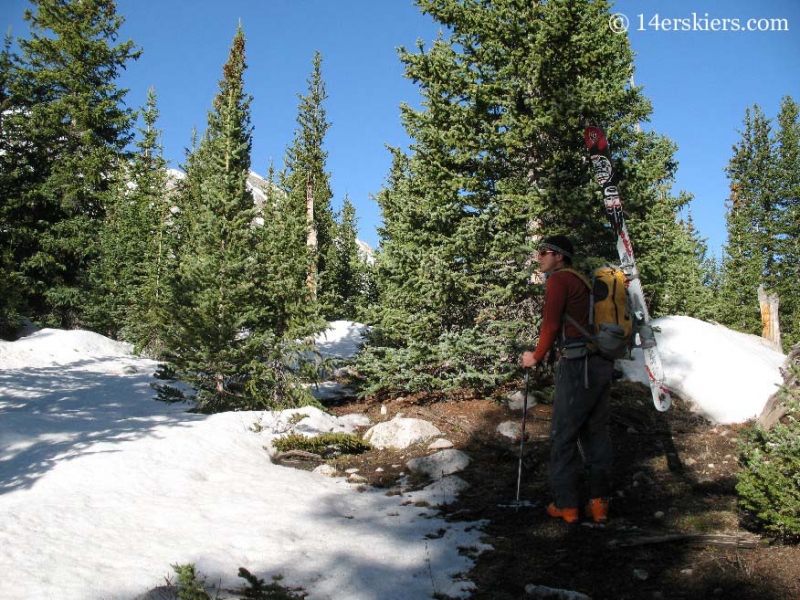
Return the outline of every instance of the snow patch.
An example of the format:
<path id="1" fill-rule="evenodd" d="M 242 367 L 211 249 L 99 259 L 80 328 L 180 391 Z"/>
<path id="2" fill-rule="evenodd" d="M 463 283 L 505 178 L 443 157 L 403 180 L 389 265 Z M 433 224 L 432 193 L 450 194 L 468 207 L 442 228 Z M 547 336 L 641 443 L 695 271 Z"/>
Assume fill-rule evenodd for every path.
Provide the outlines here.
<path id="1" fill-rule="evenodd" d="M 783 381 L 780 371 L 786 356 L 770 348 L 761 337 L 733 331 L 722 326 L 683 316 L 669 316 L 654 320 L 653 325 L 657 328 L 656 337 L 664 368 L 667 386 L 684 399 L 692 403 L 696 410 L 714 422 L 723 424 L 740 423 L 759 415 L 770 396 Z M 617 360 L 627 379 L 647 384 L 642 352 L 634 349 L 634 361 Z"/>

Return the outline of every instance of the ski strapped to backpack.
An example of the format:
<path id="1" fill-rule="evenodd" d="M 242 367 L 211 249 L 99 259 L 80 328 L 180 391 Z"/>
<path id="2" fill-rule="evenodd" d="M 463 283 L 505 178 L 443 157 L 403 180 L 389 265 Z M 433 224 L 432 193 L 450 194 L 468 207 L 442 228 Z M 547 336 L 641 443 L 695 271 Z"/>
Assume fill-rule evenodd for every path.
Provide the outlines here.
<path id="1" fill-rule="evenodd" d="M 605 265 L 592 271 L 591 278 L 569 267 L 562 269 L 575 275 L 587 286 L 590 296 L 589 319 L 589 332 L 571 314 L 564 315 L 589 341 L 588 350 L 597 352 L 608 359 L 618 359 L 629 355 L 633 333 L 633 321 L 627 287 L 627 279 L 622 270 L 612 265 Z"/>
<path id="2" fill-rule="evenodd" d="M 621 268 L 626 277 L 628 293 L 635 326 L 635 336 L 644 356 L 645 369 L 650 385 L 654 405 L 660 411 L 666 411 L 671 404 L 671 393 L 664 383 L 665 377 L 649 312 L 646 303 L 623 210 L 618 184 L 618 174 L 614 166 L 608 141 L 602 129 L 591 125 L 584 130 L 585 143 L 588 150 L 598 183 L 602 190 L 603 201 L 609 222 L 617 238 L 617 247 Z"/>

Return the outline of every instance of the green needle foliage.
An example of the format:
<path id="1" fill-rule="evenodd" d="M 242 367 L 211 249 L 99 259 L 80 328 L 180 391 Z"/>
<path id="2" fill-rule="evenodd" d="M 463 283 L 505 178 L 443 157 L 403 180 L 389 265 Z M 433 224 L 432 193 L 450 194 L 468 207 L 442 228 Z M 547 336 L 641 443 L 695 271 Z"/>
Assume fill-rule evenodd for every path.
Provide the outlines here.
<path id="1" fill-rule="evenodd" d="M 726 222 L 729 243 L 725 245 L 721 269 L 719 319 L 725 324 L 739 330 L 754 333 L 761 333 L 761 319 L 757 290 L 760 284 L 770 293 L 777 293 L 780 300 L 780 316 L 783 346 L 787 350 L 800 339 L 800 202 L 800 121 L 797 104 L 791 97 L 784 97 L 776 123 L 765 115 L 758 105 L 747 109 L 740 141 L 736 145 L 727 169 L 731 192 L 727 205 Z"/>
<path id="2" fill-rule="evenodd" d="M 400 49 L 407 77 L 420 86 L 422 107 L 401 106 L 403 122 L 412 141 L 409 152 L 393 149 L 393 163 L 384 188 L 377 196 L 384 218 L 376 274 L 380 303 L 373 315 L 372 346 L 363 353 L 359 365 L 366 378 L 366 392 L 468 387 L 491 388 L 515 375 L 517 352 L 535 339 L 542 287 L 530 283 L 536 265 L 531 253 L 541 235 L 569 233 L 581 256 L 617 260 L 615 247 L 583 141 L 583 129 L 588 124 L 604 125 L 622 170 L 622 192 L 643 277 L 655 308 L 666 293 L 658 278 L 662 256 L 647 257 L 656 248 L 673 249 L 695 262 L 696 247 L 675 216 L 689 198 L 668 195 L 675 169 L 674 143 L 653 133 L 641 133 L 636 126 L 650 115 L 650 104 L 632 83 L 633 57 L 626 36 L 608 34 L 609 3 L 603 1 L 451 0 L 418 0 L 421 10 L 443 25 L 444 32 L 429 48 L 420 42 L 415 52 Z"/>
<path id="3" fill-rule="evenodd" d="M 150 356 L 158 356 L 161 350 L 166 307 L 169 303 L 168 275 L 175 267 L 173 258 L 179 242 L 176 236 L 171 209 L 174 200 L 168 190 L 167 164 L 159 142 L 161 132 L 156 126 L 158 115 L 156 92 L 151 88 L 148 93 L 147 104 L 141 112 L 143 127 L 139 129 L 140 136 L 135 145 L 136 151 L 125 172 L 126 176 L 118 187 L 117 194 L 108 208 L 99 239 L 100 255 L 92 266 L 93 299 L 86 316 L 93 329 L 111 337 L 120 337 L 134 344 L 137 351 L 145 350 Z"/>
<path id="4" fill-rule="evenodd" d="M 316 454 L 321 454 L 332 449 L 340 453 L 359 454 L 371 449 L 371 445 L 356 435 L 343 433 L 325 433 L 311 437 L 296 433 L 291 433 L 275 440 L 273 444 L 279 452 L 285 452 L 291 450 L 301 450 Z"/>
<path id="5" fill-rule="evenodd" d="M 753 524 L 778 537 L 800 540 L 800 395 L 797 388 L 786 387 L 782 392 L 788 411 L 784 421 L 767 430 L 755 424 L 748 429 L 740 447 L 740 470 L 736 488 L 739 495 L 739 502 Z M 794 367 L 793 374 L 796 382 L 800 369 Z"/>
<path id="6" fill-rule="evenodd" d="M 323 103 L 328 98 L 321 71 L 322 57 L 318 51 L 313 58 L 313 70 L 307 81 L 308 93 L 300 96 L 294 141 L 287 149 L 285 160 L 286 171 L 283 175 L 281 185 L 289 197 L 288 207 L 297 217 L 306 220 L 307 283 L 315 298 L 326 296 L 333 283 L 329 281 L 327 261 L 335 235 L 335 225 L 330 202 L 332 196 L 329 173 L 325 169 L 328 155 L 323 146 L 326 133 L 330 126 Z"/>
<path id="7" fill-rule="evenodd" d="M 17 40 L 21 54 L 10 54 L 8 42 L 0 66 L 3 89 L 0 96 L 3 105 L 0 189 L 4 197 L 0 213 L 0 260 L 11 266 L 9 279 L 19 291 L 9 299 L 0 294 L 0 315 L 9 301 L 15 309 L 43 324 L 67 328 L 81 325 L 90 287 L 88 270 L 97 253 L 96 239 L 107 207 L 116 190 L 134 120 L 134 112 L 125 106 L 126 90 L 117 88 L 115 81 L 128 62 L 137 59 L 140 53 L 132 41 L 116 42 L 124 19 L 116 14 L 115 3 L 110 0 L 31 0 L 34 9 L 25 10 L 24 19 L 30 26 L 30 38 Z"/>
<path id="8" fill-rule="evenodd" d="M 205 589 L 205 578 L 198 575 L 194 564 L 189 564 L 177 565 L 177 564 L 172 566 L 178 577 L 177 591 L 179 600 L 211 600 L 211 597 Z"/>
<path id="9" fill-rule="evenodd" d="M 357 221 L 355 209 L 349 198 L 345 197 L 342 210 L 334 224 L 335 236 L 329 248 L 326 263 L 326 283 L 321 292 L 320 297 L 325 315 L 331 320 L 348 320 L 357 321 L 362 319 L 364 312 L 371 300 L 373 292 L 370 266 L 361 254 L 357 241 Z"/>
<path id="10" fill-rule="evenodd" d="M 203 137 L 188 158 L 185 177 L 179 199 L 180 215 L 176 226 L 182 243 L 177 252 L 177 267 L 170 280 L 169 326 L 164 335 L 166 359 L 181 379 L 193 387 L 199 410 L 206 412 L 281 407 L 312 402 L 311 396 L 298 385 L 299 376 L 315 376 L 311 354 L 303 339 L 319 327 L 315 303 L 303 286 L 305 272 L 298 273 L 298 259 L 291 260 L 290 255 L 299 255 L 303 265 L 305 241 L 301 236 L 302 222 L 273 192 L 263 207 L 257 207 L 247 185 L 251 152 L 250 97 L 244 90 L 244 36 L 241 26 L 235 35 Z"/>

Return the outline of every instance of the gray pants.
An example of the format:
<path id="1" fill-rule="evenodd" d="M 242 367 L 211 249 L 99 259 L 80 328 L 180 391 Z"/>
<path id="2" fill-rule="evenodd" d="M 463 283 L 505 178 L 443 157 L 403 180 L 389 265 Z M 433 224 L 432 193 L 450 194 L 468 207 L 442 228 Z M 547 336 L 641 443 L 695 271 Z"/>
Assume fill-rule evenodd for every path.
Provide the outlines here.
<path id="1" fill-rule="evenodd" d="M 580 506 L 580 489 L 582 470 L 588 470 L 589 498 L 608 497 L 611 491 L 611 474 L 613 462 L 613 452 L 608 428 L 610 415 L 609 404 L 610 388 L 614 363 L 594 354 L 587 359 L 562 359 L 557 363 L 554 408 L 552 419 L 551 440 L 550 482 L 554 497 L 555 505 L 559 508 L 576 508 Z M 585 463 L 579 451 L 578 441 L 583 449 Z M 588 390 L 586 384 L 588 374 Z"/>

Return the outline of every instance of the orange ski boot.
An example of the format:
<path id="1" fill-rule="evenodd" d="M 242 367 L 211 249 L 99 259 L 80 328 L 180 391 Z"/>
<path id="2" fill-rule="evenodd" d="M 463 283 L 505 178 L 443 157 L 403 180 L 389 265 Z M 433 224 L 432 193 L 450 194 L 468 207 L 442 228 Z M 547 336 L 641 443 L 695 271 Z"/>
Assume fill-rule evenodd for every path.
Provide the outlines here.
<path id="1" fill-rule="evenodd" d="M 606 523 L 608 520 L 608 516 L 610 501 L 608 498 L 592 498 L 586 506 L 586 514 L 596 523 Z"/>
<path id="2" fill-rule="evenodd" d="M 549 516 L 556 518 L 561 518 L 568 523 L 577 523 L 579 520 L 579 512 L 578 508 L 557 508 L 554 503 L 550 503 L 547 507 L 547 512 Z"/>

